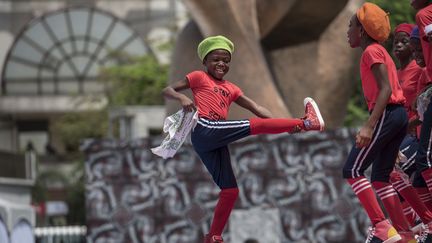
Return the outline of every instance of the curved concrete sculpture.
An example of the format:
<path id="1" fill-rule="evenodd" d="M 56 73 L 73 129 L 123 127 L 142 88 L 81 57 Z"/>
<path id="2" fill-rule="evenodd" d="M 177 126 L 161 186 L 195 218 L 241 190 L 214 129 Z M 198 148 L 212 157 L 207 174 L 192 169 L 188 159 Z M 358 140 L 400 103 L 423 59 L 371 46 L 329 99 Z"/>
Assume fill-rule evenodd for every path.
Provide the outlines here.
<path id="1" fill-rule="evenodd" d="M 172 81 L 180 80 L 190 71 L 203 68 L 196 54 L 196 46 L 204 36 L 222 34 L 232 39 L 236 46 L 228 78 L 242 88 L 245 94 L 260 104 L 270 109 L 275 117 L 302 116 L 304 109 L 302 103 L 303 98 L 307 96 L 314 97 L 319 104 L 328 127 L 336 127 L 342 124 L 346 109 L 346 104 L 355 84 L 355 68 L 357 52 L 350 48 L 345 37 L 349 19 L 363 0 L 327 0 L 323 1 L 303 0 L 245 0 L 241 1 L 233 0 L 206 1 L 198 0 L 186 0 L 185 3 L 193 18 L 180 34 L 174 50 L 170 76 Z M 230 114 L 230 119 L 245 118 L 253 115 L 248 112 L 233 105 Z M 177 104 L 169 102 L 168 109 L 170 113 L 179 108 Z"/>

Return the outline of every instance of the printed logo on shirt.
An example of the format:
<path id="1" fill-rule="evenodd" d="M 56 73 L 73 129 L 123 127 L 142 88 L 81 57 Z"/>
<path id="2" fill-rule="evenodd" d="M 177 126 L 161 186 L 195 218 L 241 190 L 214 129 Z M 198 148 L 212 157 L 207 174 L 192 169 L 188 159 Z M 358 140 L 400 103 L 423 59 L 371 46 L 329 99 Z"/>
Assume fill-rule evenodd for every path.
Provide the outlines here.
<path id="1" fill-rule="evenodd" d="M 228 98 L 230 96 L 230 92 L 219 87 L 214 87 L 214 92 L 217 93 L 218 93 L 224 97 Z"/>
<path id="2" fill-rule="evenodd" d="M 222 108 L 226 108 L 226 105 L 224 101 L 220 101 L 219 107 L 220 106 Z"/>
<path id="3" fill-rule="evenodd" d="M 213 111 L 209 111 L 209 115 L 208 113 L 210 119 L 219 120 L 223 119 L 222 118 L 220 115 Z"/>

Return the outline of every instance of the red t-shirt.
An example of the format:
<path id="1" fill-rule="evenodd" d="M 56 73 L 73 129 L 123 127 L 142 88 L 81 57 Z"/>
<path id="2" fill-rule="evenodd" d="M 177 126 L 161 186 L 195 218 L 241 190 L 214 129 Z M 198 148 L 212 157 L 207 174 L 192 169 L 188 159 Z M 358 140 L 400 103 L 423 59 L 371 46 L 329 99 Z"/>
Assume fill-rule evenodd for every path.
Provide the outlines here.
<path id="1" fill-rule="evenodd" d="M 408 113 L 409 119 L 416 116 L 416 112 L 412 110 L 412 103 L 416 100 L 418 84 L 419 79 L 423 72 L 422 67 L 418 66 L 414 59 L 403 69 L 399 69 L 397 72 L 398 77 L 404 96 L 406 100 L 405 107 Z"/>
<path id="2" fill-rule="evenodd" d="M 432 82 L 428 75 L 426 68 L 423 68 L 422 71 L 421 75 L 417 84 L 417 95 L 418 95 L 422 92 L 425 87 L 431 84 L 432 84 Z M 420 124 L 418 127 L 417 125 L 417 137 L 420 138 L 421 126 Z"/>
<path id="3" fill-rule="evenodd" d="M 417 95 L 419 95 L 421 91 L 422 92 L 425 87 L 431 84 L 432 84 L 432 80 L 429 77 L 426 68 L 422 68 L 422 72 L 417 83 Z"/>
<path id="4" fill-rule="evenodd" d="M 420 38 L 422 46 L 422 51 L 424 55 L 425 62 L 429 77 L 432 77 L 432 51 L 430 47 L 431 43 L 430 43 L 425 40 L 424 41 L 425 34 L 424 29 L 426 25 L 432 24 L 432 4 L 431 4 L 426 7 L 420 10 L 416 15 L 416 22 L 418 26 L 420 35 Z"/>
<path id="5" fill-rule="evenodd" d="M 231 103 L 243 94 L 240 88 L 226 80 L 217 80 L 211 77 L 210 75 L 203 71 L 194 71 L 186 75 L 189 82 L 189 85 L 192 91 L 196 107 L 198 108 L 198 113 L 199 117 L 203 117 L 214 120 L 226 120 Z"/>
<path id="6" fill-rule="evenodd" d="M 398 104 L 405 105 L 405 98 L 402 90 L 398 80 L 396 67 L 392 59 L 383 46 L 377 43 L 373 43 L 366 48 L 363 53 L 361 57 L 360 66 L 360 71 L 363 91 L 366 102 L 368 106 L 368 110 L 370 111 L 374 108 L 379 91 L 376 79 L 375 78 L 371 69 L 372 65 L 377 64 L 383 64 L 386 66 L 388 74 L 388 78 L 392 92 L 387 104 Z"/>

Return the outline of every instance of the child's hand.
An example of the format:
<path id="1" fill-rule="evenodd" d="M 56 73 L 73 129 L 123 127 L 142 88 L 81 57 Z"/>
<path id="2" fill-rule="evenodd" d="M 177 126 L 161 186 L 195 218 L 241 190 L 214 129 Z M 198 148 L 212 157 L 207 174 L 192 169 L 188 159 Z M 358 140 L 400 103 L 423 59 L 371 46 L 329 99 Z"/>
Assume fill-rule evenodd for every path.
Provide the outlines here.
<path id="1" fill-rule="evenodd" d="M 180 100 L 181 105 L 183 108 L 185 110 L 189 112 L 190 112 L 196 109 L 194 104 L 192 100 L 189 98 L 185 96 Z"/>
<path id="2" fill-rule="evenodd" d="M 373 132 L 373 130 L 371 127 L 367 126 L 363 126 L 357 134 L 356 137 L 356 145 L 358 148 L 362 148 L 367 146 L 370 144 Z"/>

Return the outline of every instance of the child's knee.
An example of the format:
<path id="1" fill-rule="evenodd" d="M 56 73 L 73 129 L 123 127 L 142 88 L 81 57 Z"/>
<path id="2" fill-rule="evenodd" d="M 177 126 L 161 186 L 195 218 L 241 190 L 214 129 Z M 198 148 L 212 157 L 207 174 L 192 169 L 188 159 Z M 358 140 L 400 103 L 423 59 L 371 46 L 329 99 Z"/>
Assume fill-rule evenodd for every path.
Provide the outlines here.
<path id="1" fill-rule="evenodd" d="M 220 197 L 229 199 L 230 201 L 234 201 L 238 198 L 239 192 L 239 191 L 238 187 L 232 187 L 234 188 L 230 188 L 222 189 L 220 193 Z"/>

